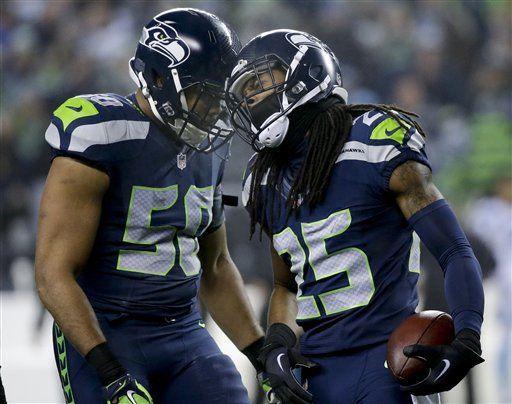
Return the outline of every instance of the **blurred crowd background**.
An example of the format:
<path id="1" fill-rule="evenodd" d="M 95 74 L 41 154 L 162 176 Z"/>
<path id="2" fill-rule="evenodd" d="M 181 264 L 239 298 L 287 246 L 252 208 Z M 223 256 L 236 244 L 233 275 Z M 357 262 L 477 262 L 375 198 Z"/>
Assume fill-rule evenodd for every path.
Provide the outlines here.
<path id="1" fill-rule="evenodd" d="M 127 94 L 135 90 L 129 77 L 127 61 L 132 56 L 143 25 L 156 13 L 172 7 L 192 6 L 216 13 L 232 25 L 244 43 L 262 31 L 279 28 L 291 28 L 310 32 L 328 44 L 340 59 L 350 103 L 394 103 L 421 115 L 421 122 L 428 134 L 427 149 L 439 187 L 455 208 L 481 260 L 486 280 L 487 310 L 484 328 L 484 351 L 488 358 L 484 370 L 476 373 L 471 388 L 464 387 L 447 402 L 511 402 L 510 390 L 512 199 L 511 179 L 512 78 L 512 3 L 508 1 L 307 1 L 111 1 L 22 0 L 1 2 L 0 41 L 1 58 L 0 209 L 0 286 L 2 301 L 2 353 L 7 392 L 23 400 L 24 389 L 18 386 L 8 365 L 13 356 L 27 358 L 28 363 L 17 363 L 21 374 L 32 371 L 38 358 L 29 357 L 19 338 L 44 346 L 50 344 L 50 335 L 45 335 L 45 318 L 38 306 L 33 294 L 33 258 L 38 202 L 49 165 L 49 155 L 44 136 L 51 112 L 68 97 L 80 94 L 103 92 Z M 231 252 L 252 292 L 254 303 L 263 318 L 264 302 L 271 287 L 271 272 L 267 257 L 267 241 L 248 241 L 248 220 L 243 208 L 228 208 L 227 217 Z M 446 309 L 443 299 L 441 272 L 426 254 L 423 266 L 422 294 L 424 307 Z M 225 179 L 227 193 L 240 194 L 240 177 L 251 152 L 239 139 L 235 139 Z M 27 327 L 11 341 L 9 328 L 23 316 L 27 317 Z M 26 301 L 34 310 L 24 307 Z M 56 370 L 50 377 L 57 379 Z"/>

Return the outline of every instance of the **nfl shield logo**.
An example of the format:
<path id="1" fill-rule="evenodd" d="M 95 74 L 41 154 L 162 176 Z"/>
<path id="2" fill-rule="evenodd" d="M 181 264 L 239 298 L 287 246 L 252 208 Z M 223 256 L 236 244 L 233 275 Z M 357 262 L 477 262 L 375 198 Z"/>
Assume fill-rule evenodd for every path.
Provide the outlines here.
<path id="1" fill-rule="evenodd" d="M 177 167 L 181 170 L 185 169 L 186 167 L 187 162 L 186 161 L 186 154 L 182 153 L 179 153 L 177 156 Z"/>

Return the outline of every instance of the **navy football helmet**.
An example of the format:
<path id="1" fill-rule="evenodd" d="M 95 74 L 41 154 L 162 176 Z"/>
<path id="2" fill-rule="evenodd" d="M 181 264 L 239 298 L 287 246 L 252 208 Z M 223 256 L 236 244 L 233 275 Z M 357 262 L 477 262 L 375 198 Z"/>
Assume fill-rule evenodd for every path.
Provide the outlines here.
<path id="1" fill-rule="evenodd" d="M 130 75 L 141 90 L 143 95 L 148 101 L 153 113 L 161 123 L 172 130 L 177 136 L 189 146 L 199 151 L 208 152 L 215 150 L 229 140 L 234 132 L 229 126 L 224 101 L 224 90 L 225 80 L 233 67 L 241 47 L 240 42 L 234 31 L 215 15 L 200 10 L 189 8 L 181 8 L 166 11 L 156 16 L 144 27 L 135 55 L 129 62 Z"/>
<path id="2" fill-rule="evenodd" d="M 338 60 L 328 46 L 310 34 L 293 30 L 283 29 L 265 32 L 254 38 L 242 48 L 226 87 L 226 100 L 232 124 L 240 136 L 258 151 L 265 147 L 278 147 L 285 138 L 289 125 L 289 114 L 298 107 L 307 103 L 317 102 L 330 96 L 337 96 L 346 104 L 349 95 L 343 87 L 341 70 Z M 277 75 L 284 79 L 279 80 Z"/>

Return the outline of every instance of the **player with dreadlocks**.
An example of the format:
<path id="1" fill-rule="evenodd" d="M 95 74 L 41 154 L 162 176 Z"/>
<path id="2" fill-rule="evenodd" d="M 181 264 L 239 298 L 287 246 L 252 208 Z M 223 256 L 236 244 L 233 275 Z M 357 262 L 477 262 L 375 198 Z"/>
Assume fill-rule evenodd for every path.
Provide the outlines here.
<path id="1" fill-rule="evenodd" d="M 285 148 L 296 143 L 292 138 L 302 137 L 308 132 L 309 145 L 306 153 L 305 160 L 294 178 L 286 201 L 287 213 L 296 212 L 301 198 L 310 209 L 316 206 L 323 198 L 325 189 L 329 182 L 330 173 L 349 137 L 354 118 L 370 111 L 375 110 L 395 117 L 398 112 L 404 113 L 406 119 L 411 116 L 418 117 L 415 113 L 403 110 L 395 106 L 368 104 L 347 105 L 335 98 L 314 104 L 307 104 L 290 113 L 290 121 L 295 123 L 294 131 L 290 131 L 289 141 L 283 143 L 280 149 L 266 148 L 262 149 L 256 156 L 251 170 L 252 174 L 248 206 L 250 207 L 251 227 L 251 236 L 254 232 L 258 219 L 258 205 L 251 202 L 258 200 L 261 187 L 254 185 L 262 182 L 264 176 L 268 173 L 270 183 L 274 184 L 278 187 L 282 186 L 280 179 L 282 171 L 288 160 Z M 422 128 L 417 122 L 408 120 L 421 134 L 425 136 Z M 405 130 L 409 129 L 401 119 L 396 119 L 397 124 Z M 273 197 L 270 202 L 275 202 Z"/>
<path id="2" fill-rule="evenodd" d="M 414 396 L 434 395 L 429 400 L 439 400 L 437 393 L 451 389 L 477 364 L 481 363 L 480 333 L 484 301 L 480 267 L 454 214 L 432 181 L 430 166 L 425 151 L 425 134 L 413 113 L 390 105 L 347 104 L 348 97 L 337 58 L 325 44 L 307 33 L 289 30 L 277 30 L 264 33 L 251 40 L 242 50 L 227 85 L 227 102 L 234 128 L 257 152 L 250 161 L 244 177 L 243 201 L 251 215 L 251 236 L 257 225 L 270 237 L 274 280 L 265 345 L 260 352 L 260 380 L 270 399 L 281 403 L 411 403 Z M 413 385 L 400 386 L 385 367 L 386 341 L 397 326 L 415 311 L 418 301 L 416 285 L 419 273 L 419 242 L 420 238 L 438 260 L 445 274 L 445 289 L 457 335 L 452 344 L 436 346 L 413 345 L 404 348 L 404 354 L 425 361 L 430 369 L 429 376 Z M 297 324 L 304 330 L 298 350 L 296 344 Z M 302 380 L 295 378 L 295 367 L 303 367 Z"/>

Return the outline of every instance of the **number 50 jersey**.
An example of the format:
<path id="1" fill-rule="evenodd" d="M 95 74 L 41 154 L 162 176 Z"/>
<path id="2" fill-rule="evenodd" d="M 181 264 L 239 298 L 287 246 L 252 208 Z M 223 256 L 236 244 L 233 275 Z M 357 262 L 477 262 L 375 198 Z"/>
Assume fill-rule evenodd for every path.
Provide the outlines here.
<path id="1" fill-rule="evenodd" d="M 220 184 L 224 163 L 217 153 L 185 155 L 180 154 L 183 144 L 178 144 L 171 135 L 162 131 L 137 108 L 133 95 L 126 98 L 111 93 L 72 97 L 55 110 L 45 136 L 55 157 L 62 156 L 78 159 L 107 173 L 110 178 L 110 186 L 104 198 L 99 226 L 93 248 L 86 266 L 79 276 L 78 281 L 95 309 L 132 314 L 176 317 L 187 314 L 194 308 L 201 268 L 198 256 L 198 237 L 219 227 L 224 221 L 221 200 Z M 227 153 L 227 149 L 222 149 L 221 153 Z"/>
<path id="2" fill-rule="evenodd" d="M 272 223 L 266 230 L 271 235 L 274 248 L 290 267 L 298 286 L 297 298 L 298 306 L 297 323 L 306 330 L 301 339 L 301 351 L 306 354 L 324 354 L 372 345 L 386 341 L 393 330 L 408 316 L 414 312 L 418 301 L 416 286 L 419 270 L 419 240 L 406 221 L 388 188 L 389 179 L 394 169 L 407 160 L 415 160 L 429 166 L 424 150 L 424 138 L 415 129 L 403 130 L 395 119 L 377 111 L 369 111 L 355 120 L 348 139 L 332 170 L 324 200 L 311 210 L 306 206 L 300 206 L 297 213 L 287 216 L 284 200 L 304 156 L 289 157 L 290 164 L 284 174 L 283 195 L 277 195 L 276 188 L 262 180 L 260 198 L 275 198 L 273 220 L 270 211 L 272 203 L 266 202 L 266 212 L 259 212 L 259 223 Z M 243 199 L 247 203 L 251 183 L 250 162 L 245 177 Z"/>

